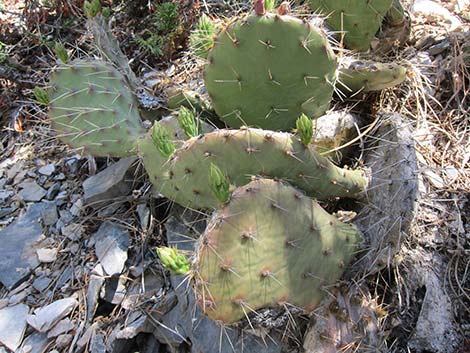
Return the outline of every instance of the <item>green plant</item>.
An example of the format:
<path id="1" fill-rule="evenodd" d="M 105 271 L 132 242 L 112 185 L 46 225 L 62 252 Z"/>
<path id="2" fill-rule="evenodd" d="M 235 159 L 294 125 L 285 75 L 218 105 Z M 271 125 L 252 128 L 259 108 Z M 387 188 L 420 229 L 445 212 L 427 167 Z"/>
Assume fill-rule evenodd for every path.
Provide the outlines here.
<path id="1" fill-rule="evenodd" d="M 8 58 L 8 54 L 6 50 L 6 44 L 0 41 L 0 63 L 3 63 Z"/>
<path id="2" fill-rule="evenodd" d="M 214 37 L 216 28 L 215 24 L 206 14 L 202 14 L 202 15 L 199 19 L 195 29 L 191 33 L 189 40 L 191 50 L 197 55 L 206 59 L 208 51 L 214 46 Z"/>
<path id="3" fill-rule="evenodd" d="M 168 34 L 175 31 L 179 25 L 179 9 L 177 4 L 172 2 L 165 2 L 158 5 L 155 13 L 153 17 L 154 17 L 155 25 L 156 29 L 164 34 Z"/>
<path id="4" fill-rule="evenodd" d="M 137 35 L 134 39 L 134 42 L 138 45 L 140 49 L 149 52 L 153 55 L 159 57 L 163 55 L 163 49 L 164 38 L 158 34 L 149 32 L 144 36 L 146 37 Z"/>

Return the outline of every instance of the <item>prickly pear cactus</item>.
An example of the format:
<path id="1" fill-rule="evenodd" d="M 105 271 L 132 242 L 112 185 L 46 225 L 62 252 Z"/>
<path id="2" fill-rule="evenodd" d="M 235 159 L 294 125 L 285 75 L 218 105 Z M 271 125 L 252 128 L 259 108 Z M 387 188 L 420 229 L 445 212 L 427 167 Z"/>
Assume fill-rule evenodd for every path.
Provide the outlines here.
<path id="1" fill-rule="evenodd" d="M 361 238 L 353 225 L 340 222 L 336 217 L 330 215 L 315 202 L 297 190 L 278 181 L 263 179 L 252 182 L 236 190 L 227 204 L 213 216 L 199 244 L 195 276 L 197 282 L 196 287 L 201 305 L 211 318 L 229 324 L 262 307 L 281 305 L 288 303 L 306 310 L 311 310 L 320 302 L 325 293 L 324 288 L 337 280 L 356 251 L 356 245 Z"/>
<path id="2" fill-rule="evenodd" d="M 53 127 L 61 140 L 74 148 L 80 149 L 84 152 L 98 156 L 104 156 L 123 157 L 135 155 L 136 142 L 145 134 L 145 130 L 141 125 L 137 102 L 128 86 L 124 76 L 110 64 L 101 61 L 79 60 L 66 65 L 59 66 L 51 76 L 49 94 L 50 98 L 49 113 Z"/>
<path id="3" fill-rule="evenodd" d="M 205 85 L 216 112 L 230 127 L 250 126 L 278 130 L 289 131 L 294 128 L 296 119 L 303 113 L 311 118 L 321 116 L 329 107 L 335 85 L 337 64 L 335 56 L 324 33 L 309 23 L 288 15 L 268 13 L 261 15 L 254 13 L 246 18 L 234 22 L 221 32 L 208 56 L 208 63 L 205 72 Z"/>
<path id="4" fill-rule="evenodd" d="M 308 0 L 312 10 L 322 14 L 326 17 L 327 24 L 335 31 L 345 31 L 344 42 L 347 48 L 362 51 L 367 51 L 375 35 L 379 29 L 385 16 L 392 4 L 392 0 Z"/>
<path id="5" fill-rule="evenodd" d="M 156 162 L 155 147 L 149 142 L 141 149 L 144 164 L 152 182 L 160 193 L 182 205 L 195 208 L 218 208 L 219 202 L 211 191 L 208 181 L 211 162 L 216 164 L 227 176 L 232 184 L 239 186 L 249 183 L 251 176 L 263 176 L 284 179 L 313 197 L 324 199 L 332 197 L 355 197 L 366 188 L 367 179 L 362 171 L 342 169 L 336 166 L 327 158 L 323 157 L 317 152 L 314 144 L 304 146 L 297 137 L 292 134 L 245 128 L 238 130 L 217 130 L 186 141 L 172 155 L 162 169 L 162 163 Z"/>
<path id="6" fill-rule="evenodd" d="M 348 60 L 343 63 L 341 68 L 339 71 L 338 83 L 337 87 L 346 95 L 350 95 L 360 91 L 368 92 L 371 91 L 376 91 L 395 86 L 403 82 L 406 78 L 407 71 L 406 67 L 396 63 L 381 63 L 369 60 Z"/>

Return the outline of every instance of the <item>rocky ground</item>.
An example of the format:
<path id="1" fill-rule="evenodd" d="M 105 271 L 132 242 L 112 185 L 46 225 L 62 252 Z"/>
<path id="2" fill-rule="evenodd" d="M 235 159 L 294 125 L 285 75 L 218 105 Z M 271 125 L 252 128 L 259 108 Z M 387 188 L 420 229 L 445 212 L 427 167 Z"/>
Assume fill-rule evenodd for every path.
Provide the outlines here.
<path id="1" fill-rule="evenodd" d="M 310 352 L 308 325 L 316 316 L 266 312 L 261 327 L 220 327 L 196 309 L 191 291 L 183 278 L 170 277 L 157 260 L 155 246 L 172 244 L 191 253 L 195 240 L 203 231 L 208 215 L 185 210 L 154 193 L 137 158 L 113 160 L 75 154 L 53 138 L 45 109 L 33 99 L 32 88 L 47 83 L 48 73 L 55 64 L 52 44 L 59 39 L 71 55 L 83 56 L 92 46 L 79 1 L 23 2 L 4 0 L 0 7 L 0 221 L 0 352 L 221 352 Z M 419 195 L 414 220 L 409 234 L 403 234 L 400 250 L 385 270 L 367 279 L 374 302 L 380 312 L 380 329 L 387 335 L 381 349 L 393 352 L 470 352 L 470 99 L 470 31 L 470 6 L 467 0 L 449 1 L 417 0 L 406 4 L 412 19 L 412 33 L 407 47 L 394 53 L 396 58 L 411 65 L 407 81 L 400 86 L 369 98 L 379 110 L 401 113 L 412 128 L 419 165 Z M 143 79 L 158 106 L 160 91 L 168 82 L 193 85 L 202 64 L 186 52 L 187 29 L 200 12 L 228 14 L 249 9 L 249 1 L 232 4 L 225 1 L 180 2 L 180 29 L 159 55 L 131 40 L 151 26 L 154 2 L 136 1 L 129 4 L 110 2 L 115 15 L 113 30 L 137 75 Z"/>

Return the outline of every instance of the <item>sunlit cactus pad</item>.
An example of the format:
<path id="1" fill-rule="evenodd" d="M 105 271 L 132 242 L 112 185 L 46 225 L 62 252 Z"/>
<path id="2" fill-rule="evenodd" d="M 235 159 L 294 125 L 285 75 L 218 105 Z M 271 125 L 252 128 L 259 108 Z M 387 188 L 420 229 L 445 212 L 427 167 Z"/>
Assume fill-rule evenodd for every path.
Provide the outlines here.
<path id="1" fill-rule="evenodd" d="M 232 323 L 244 317 L 251 312 L 264 307 L 281 305 L 288 303 L 309 311 L 319 304 L 325 292 L 325 287 L 335 282 L 342 274 L 345 267 L 354 255 L 360 237 L 354 225 L 340 222 L 336 217 L 330 215 L 315 202 L 294 188 L 277 181 L 260 178 L 236 190 L 227 204 L 213 216 L 199 244 L 195 276 L 197 281 L 196 286 L 199 302 L 211 318 L 226 323 Z"/>
<path id="2" fill-rule="evenodd" d="M 146 131 L 141 125 L 137 102 L 127 84 L 123 75 L 110 64 L 105 62 L 88 60 L 78 60 L 68 64 L 59 66 L 51 76 L 49 93 L 50 97 L 49 114 L 54 129 L 61 140 L 74 148 L 80 149 L 84 152 L 98 156 L 105 156 L 122 157 L 134 155 L 136 142 Z"/>
<path id="3" fill-rule="evenodd" d="M 195 208 L 218 208 L 219 202 L 212 192 L 209 185 L 209 172 L 211 163 L 216 164 L 227 176 L 232 184 L 238 186 L 247 184 L 253 176 L 262 176 L 283 179 L 305 191 L 308 195 L 321 199 L 340 197 L 354 197 L 366 188 L 367 181 L 361 170 L 348 170 L 337 167 L 328 159 L 317 153 L 315 145 L 304 146 L 296 136 L 291 134 L 258 129 L 244 128 L 239 130 L 217 130 L 185 141 L 181 148 L 177 149 L 166 164 L 162 181 L 161 166 L 157 165 L 150 166 L 144 158 L 144 163 L 151 180 L 162 194 L 180 204 Z"/>
<path id="4" fill-rule="evenodd" d="M 253 14 L 242 20 L 236 21 L 223 30 L 216 40 L 215 45 L 208 56 L 208 63 L 205 73 L 205 85 L 217 114 L 231 127 L 239 127 L 243 125 L 278 130 L 288 131 L 295 127 L 295 120 L 303 113 L 312 118 L 320 116 L 328 109 L 333 92 L 337 65 L 335 56 L 324 33 L 307 22 L 290 16 L 267 13 L 262 16 Z"/>
<path id="5" fill-rule="evenodd" d="M 363 51 L 368 50 L 373 39 L 380 27 L 385 16 L 392 4 L 392 0 L 309 0 L 310 7 L 315 11 L 320 13 L 326 16 L 326 21 L 331 28 L 336 31 L 344 31 L 344 42 L 347 48 Z"/>

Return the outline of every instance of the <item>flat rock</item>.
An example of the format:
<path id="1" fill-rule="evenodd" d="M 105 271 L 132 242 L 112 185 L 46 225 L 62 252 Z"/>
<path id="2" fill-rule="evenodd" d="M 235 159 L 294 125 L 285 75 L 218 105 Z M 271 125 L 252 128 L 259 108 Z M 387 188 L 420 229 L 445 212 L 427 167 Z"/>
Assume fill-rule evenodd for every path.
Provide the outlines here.
<path id="1" fill-rule="evenodd" d="M 29 306 L 22 304 L 18 304 L 18 305 L 7 307 L 0 310 L 0 343 L 7 347 L 10 350 L 14 351 L 20 346 L 26 327 L 26 318 L 29 312 Z"/>
<path id="2" fill-rule="evenodd" d="M 77 300 L 74 298 L 65 298 L 56 301 L 44 307 L 35 310 L 34 315 L 28 315 L 27 320 L 28 324 L 32 326 L 35 329 L 40 332 L 46 332 L 52 328 L 56 323 L 70 313 L 78 304 Z"/>
<path id="3" fill-rule="evenodd" d="M 129 194 L 132 188 L 133 181 L 132 177 L 127 178 L 128 172 L 138 159 L 135 157 L 128 157 L 120 160 L 116 163 L 105 169 L 99 173 L 86 179 L 83 184 L 84 192 L 84 204 L 96 207 L 101 207 L 104 202 L 108 202 L 113 199 L 124 196 Z"/>
<path id="4" fill-rule="evenodd" d="M 41 167 L 42 168 L 39 168 L 38 172 L 43 175 L 47 176 L 51 176 L 55 171 L 55 165 L 52 163 Z"/>
<path id="5" fill-rule="evenodd" d="M 105 272 L 110 276 L 120 274 L 123 269 L 128 256 L 127 252 L 130 240 L 129 232 L 123 227 L 117 224 L 110 222 L 105 222 L 100 227 L 96 233 L 94 233 L 92 237 L 94 241 L 96 254 Z"/>
<path id="6" fill-rule="evenodd" d="M 57 222 L 58 218 L 57 205 L 53 202 L 43 202 L 45 205 L 45 207 L 41 214 L 42 219 L 45 225 L 49 226 L 54 224 Z"/>
<path id="7" fill-rule="evenodd" d="M 39 262 L 44 263 L 50 263 L 54 262 L 57 258 L 57 254 L 58 250 L 57 249 L 41 248 L 36 250 L 36 252 Z"/>
<path id="8" fill-rule="evenodd" d="M 62 227 L 61 230 L 62 235 L 73 241 L 80 239 L 84 231 L 84 227 L 81 225 L 76 223 L 72 223 L 70 224 Z"/>
<path id="9" fill-rule="evenodd" d="M 47 337 L 49 338 L 53 338 L 65 333 L 66 333 L 74 329 L 75 327 L 74 323 L 68 318 L 65 318 L 59 322 L 47 333 Z"/>
<path id="10" fill-rule="evenodd" d="M 38 292 L 42 292 L 49 286 L 52 281 L 50 278 L 43 276 L 36 278 L 33 282 L 33 286 Z"/>
<path id="11" fill-rule="evenodd" d="M 22 190 L 18 193 L 23 200 L 27 202 L 36 202 L 41 201 L 41 199 L 45 197 L 47 193 L 48 192 L 36 183 L 37 182 L 32 181 L 28 181 L 20 184 L 20 187 L 22 187 Z"/>
<path id="12" fill-rule="evenodd" d="M 40 265 L 32 245 L 42 237 L 42 227 L 39 222 L 41 216 L 41 212 L 46 205 L 40 203 L 31 205 L 23 215 L 16 221 L 0 231 L 0 242 L 2 245 L 0 248 L 0 282 L 9 289 L 13 288 L 16 285 L 35 268 Z"/>
<path id="13" fill-rule="evenodd" d="M 46 335 L 42 333 L 36 332 L 34 332 L 26 338 L 21 346 L 15 353 L 44 353 L 48 344 L 48 340 Z"/>

